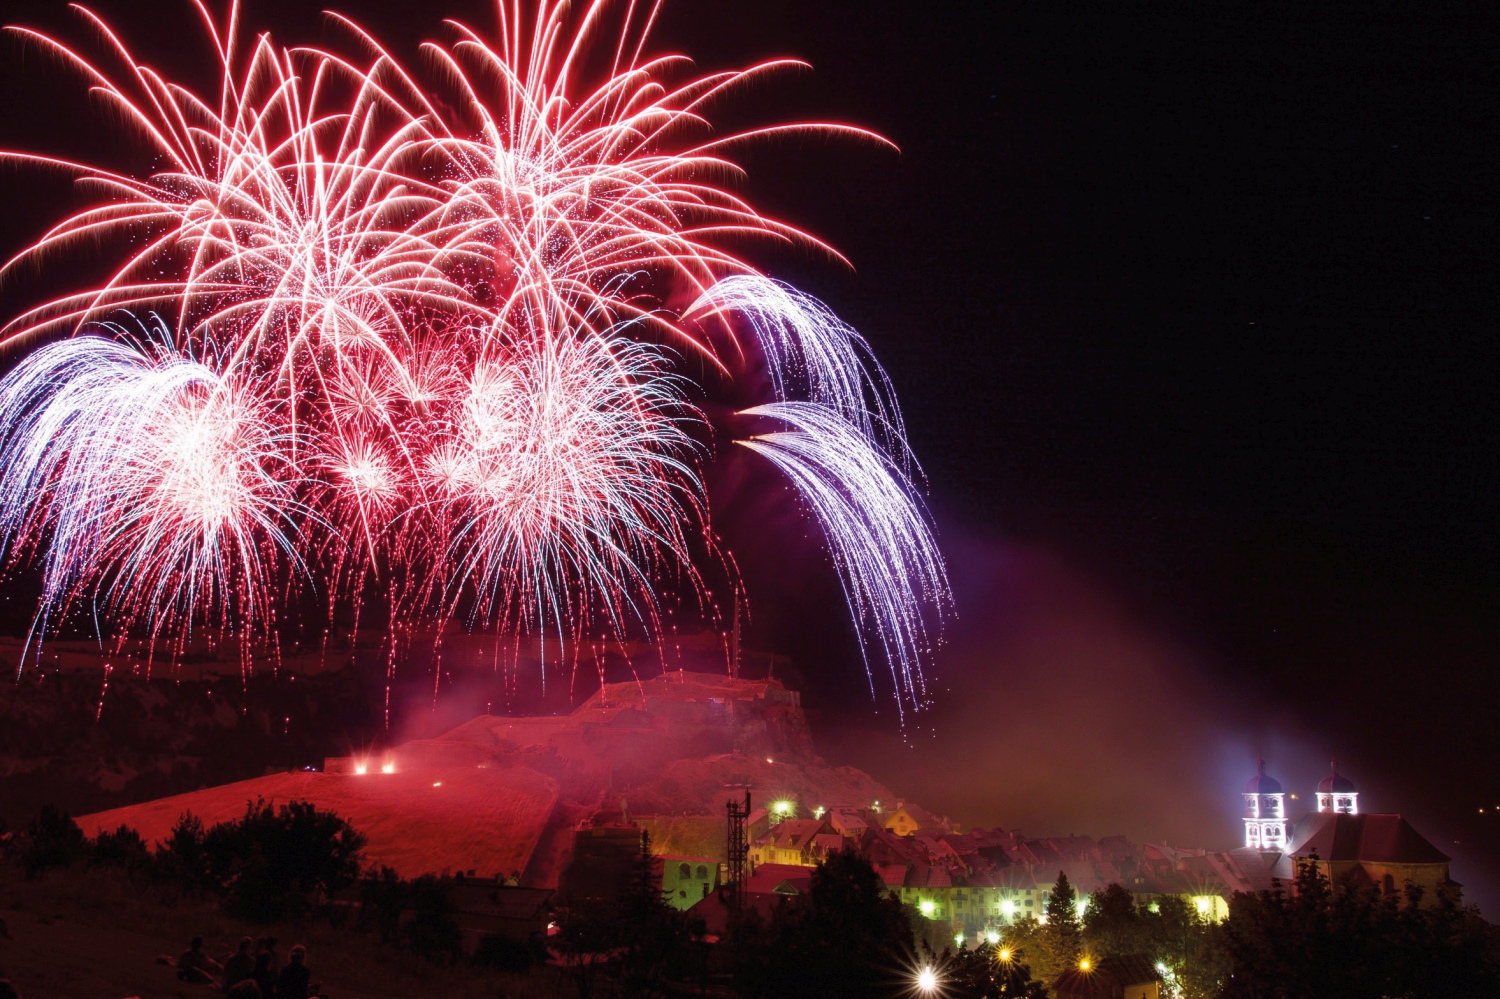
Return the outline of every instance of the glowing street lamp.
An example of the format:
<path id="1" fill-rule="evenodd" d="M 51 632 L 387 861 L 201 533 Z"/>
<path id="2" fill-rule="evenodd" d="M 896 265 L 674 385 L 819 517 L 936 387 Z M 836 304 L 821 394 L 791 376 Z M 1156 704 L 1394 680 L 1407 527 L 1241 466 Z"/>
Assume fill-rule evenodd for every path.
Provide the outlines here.
<path id="1" fill-rule="evenodd" d="M 934 917 L 936 906 L 934 901 L 926 899 L 920 901 L 919 905 L 919 909 L 922 915 L 930 919 Z"/>
<path id="2" fill-rule="evenodd" d="M 934 995 L 938 992 L 939 980 L 936 970 L 930 966 L 925 966 L 917 972 L 915 983 L 917 990 L 925 995 Z"/>
<path id="3" fill-rule="evenodd" d="M 1089 972 L 1093 964 L 1089 958 L 1085 957 L 1080 960 L 1079 965 L 1080 970 L 1084 972 Z"/>

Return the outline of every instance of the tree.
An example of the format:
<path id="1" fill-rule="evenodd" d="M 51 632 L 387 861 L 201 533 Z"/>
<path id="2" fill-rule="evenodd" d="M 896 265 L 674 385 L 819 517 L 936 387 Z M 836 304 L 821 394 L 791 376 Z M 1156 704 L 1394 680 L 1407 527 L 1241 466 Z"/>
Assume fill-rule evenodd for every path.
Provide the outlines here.
<path id="1" fill-rule="evenodd" d="M 685 915 L 666 903 L 657 871 L 657 861 L 651 851 L 650 832 L 642 830 L 639 856 L 626 891 L 620 901 L 619 912 L 621 923 L 618 935 L 622 952 L 620 960 L 621 984 L 626 995 L 643 995 L 650 985 L 664 980 L 673 964 L 680 964 L 687 941 Z"/>
<path id="2" fill-rule="evenodd" d="M 1222 993 L 1224 999 L 1282 999 L 1310 995 L 1339 999 L 1500 994 L 1500 959 L 1495 930 L 1472 908 L 1465 908 L 1444 897 L 1426 906 L 1420 889 L 1410 887 L 1404 895 L 1329 883 L 1314 858 L 1300 867 L 1290 896 L 1279 886 L 1259 893 L 1235 895 L 1223 933 L 1230 966 Z"/>
<path id="3" fill-rule="evenodd" d="M 134 829 L 121 825 L 113 832 L 101 830 L 91 845 L 89 862 L 94 865 L 123 867 L 133 872 L 146 866 L 150 859 L 150 853 L 144 841 Z"/>
<path id="4" fill-rule="evenodd" d="M 86 839 L 82 831 L 66 812 L 45 804 L 27 827 L 26 844 L 21 855 L 22 865 L 28 879 L 47 869 L 65 867 L 82 858 L 86 849 Z"/>
<path id="5" fill-rule="evenodd" d="M 313 892 L 332 893 L 350 885 L 359 874 L 359 857 L 365 838 L 346 821 L 329 812 L 320 812 L 310 802 L 292 801 L 276 809 L 262 800 L 249 804 L 241 819 L 216 825 L 202 836 L 203 869 L 207 883 L 225 893 L 225 908 L 233 914 L 257 921 L 272 921 L 309 907 Z"/>
<path id="6" fill-rule="evenodd" d="M 364 931 L 373 928 L 379 932 L 382 943 L 394 944 L 399 941 L 401 914 L 407 903 L 407 884 L 391 867 L 383 866 L 378 871 L 371 869 L 360 881 L 360 909 L 357 926 Z"/>
<path id="7" fill-rule="evenodd" d="M 912 932 L 904 907 L 890 893 L 868 860 L 849 847 L 823 861 L 814 869 L 807 892 L 781 903 L 768 923 L 747 915 L 734 926 L 734 961 L 737 985 L 745 996 L 807 997 L 896 995 L 908 989 L 913 961 Z"/>
<path id="8" fill-rule="evenodd" d="M 462 954 L 462 933 L 454 917 L 455 907 L 445 885 L 434 875 L 424 875 L 408 884 L 405 901 L 411 912 L 411 917 L 400 929 L 400 939 L 409 951 L 429 960 L 443 962 L 457 960 Z"/>
<path id="9" fill-rule="evenodd" d="M 1149 953 L 1153 950 L 1148 939 L 1146 922 L 1137 908 L 1134 896 L 1121 885 L 1112 883 L 1104 890 L 1093 894 L 1082 921 L 1082 938 L 1090 954 L 1096 958 L 1127 954 Z"/>
<path id="10" fill-rule="evenodd" d="M 1045 907 L 1047 918 L 1032 946 L 1031 966 L 1039 978 L 1050 983 L 1061 972 L 1076 965 L 1081 952 L 1081 933 L 1078 916 L 1076 892 L 1063 871 L 1059 871 L 1059 876 L 1048 896 Z"/>
<path id="11" fill-rule="evenodd" d="M 566 909 L 560 913 L 558 932 L 551 942 L 578 989 L 579 999 L 592 999 L 600 970 L 608 959 L 610 952 L 619 945 L 620 923 L 618 906 L 607 900 L 584 896 L 570 898 Z"/>
<path id="12" fill-rule="evenodd" d="M 1030 967 L 1008 946 L 999 946 L 986 943 L 972 950 L 960 949 L 957 954 L 945 953 L 938 963 L 941 968 L 946 993 L 966 999 L 997 999 L 1015 997 L 1022 999 L 1046 999 L 1048 992 L 1044 982 L 1033 980 Z"/>
<path id="13" fill-rule="evenodd" d="M 179 818 L 166 840 L 156 852 L 157 869 L 164 879 L 195 887 L 211 887 L 211 882 L 208 867 L 208 860 L 204 847 L 206 833 L 201 820 L 190 812 L 185 812 Z"/>

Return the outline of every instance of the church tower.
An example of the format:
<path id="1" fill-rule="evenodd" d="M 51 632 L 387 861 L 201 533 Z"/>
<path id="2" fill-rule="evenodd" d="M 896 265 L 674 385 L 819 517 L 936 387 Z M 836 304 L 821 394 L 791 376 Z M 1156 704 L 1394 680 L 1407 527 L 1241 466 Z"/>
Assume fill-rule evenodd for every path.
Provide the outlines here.
<path id="1" fill-rule="evenodd" d="M 1338 774 L 1336 760 L 1331 762 L 1331 774 L 1319 782 L 1317 789 L 1317 812 L 1358 814 L 1357 800 L 1358 794 L 1353 782 Z"/>
<path id="2" fill-rule="evenodd" d="M 1245 805 L 1245 847 L 1262 851 L 1277 851 L 1285 849 L 1288 837 L 1284 792 L 1279 782 L 1266 774 L 1264 760 L 1260 760 L 1257 774 L 1245 783 L 1243 794 Z"/>

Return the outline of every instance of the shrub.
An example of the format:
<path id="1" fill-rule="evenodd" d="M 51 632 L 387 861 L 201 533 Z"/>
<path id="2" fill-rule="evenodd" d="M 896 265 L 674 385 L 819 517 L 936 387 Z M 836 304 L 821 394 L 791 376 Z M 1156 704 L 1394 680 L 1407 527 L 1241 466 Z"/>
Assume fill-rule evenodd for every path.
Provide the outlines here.
<path id="1" fill-rule="evenodd" d="M 505 972 L 522 973 L 529 969 L 533 961 L 533 948 L 528 944 L 498 935 L 486 934 L 478 941 L 472 961 L 477 965 Z"/>
<path id="2" fill-rule="evenodd" d="M 318 811 L 312 803 L 294 801 L 275 809 L 261 800 L 249 805 L 242 819 L 216 825 L 204 836 L 203 847 L 209 880 L 226 893 L 226 911 L 254 921 L 272 921 L 306 910 L 313 892 L 332 893 L 351 884 L 357 875 L 364 838 L 348 822 L 331 813 Z"/>
<path id="3" fill-rule="evenodd" d="M 201 820 L 190 812 L 185 812 L 179 817 L 163 847 L 156 852 L 158 870 L 163 879 L 198 888 L 211 887 L 205 843 L 206 834 Z"/>
<path id="4" fill-rule="evenodd" d="M 115 832 L 101 831 L 92 843 L 90 853 L 90 863 L 99 866 L 113 866 L 136 870 L 145 866 L 150 860 L 149 852 L 138 832 L 122 824 Z"/>
<path id="5" fill-rule="evenodd" d="M 406 947 L 417 955 L 434 961 L 455 960 L 462 955 L 462 937 L 454 917 L 454 906 L 443 884 L 434 876 L 426 875 L 407 884 L 407 902 L 412 912 L 411 918 L 401 929 L 401 938 Z"/>
<path id="6" fill-rule="evenodd" d="M 41 871 L 68 866 L 84 856 L 87 841 L 82 831 L 67 813 L 46 804 L 28 826 L 26 843 L 21 856 L 23 867 L 28 877 L 32 877 Z"/>

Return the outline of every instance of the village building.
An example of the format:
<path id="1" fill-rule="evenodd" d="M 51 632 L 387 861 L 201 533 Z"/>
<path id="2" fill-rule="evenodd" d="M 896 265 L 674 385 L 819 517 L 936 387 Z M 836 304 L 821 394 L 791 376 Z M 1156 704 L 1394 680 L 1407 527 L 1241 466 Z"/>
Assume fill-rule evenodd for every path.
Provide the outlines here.
<path id="1" fill-rule="evenodd" d="M 656 858 L 660 866 L 662 896 L 668 904 L 680 910 L 687 910 L 717 889 L 720 883 L 720 866 L 713 857 L 670 855 L 663 854 Z"/>
<path id="2" fill-rule="evenodd" d="M 763 864 L 782 864 L 812 866 L 841 850 L 845 839 L 824 819 L 788 819 L 774 826 L 764 835 L 752 841 L 749 846 L 749 860 L 757 867 Z"/>

